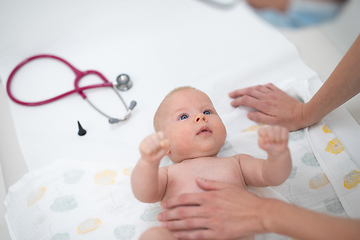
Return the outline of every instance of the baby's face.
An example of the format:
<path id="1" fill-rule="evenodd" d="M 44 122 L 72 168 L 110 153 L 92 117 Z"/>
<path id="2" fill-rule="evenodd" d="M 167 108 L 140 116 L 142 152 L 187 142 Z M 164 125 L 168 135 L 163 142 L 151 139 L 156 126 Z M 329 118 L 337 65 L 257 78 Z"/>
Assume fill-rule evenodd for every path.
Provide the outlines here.
<path id="1" fill-rule="evenodd" d="M 162 126 L 160 130 L 164 132 L 166 137 L 170 143 L 170 151 L 169 156 L 172 161 L 177 163 L 187 159 L 202 157 L 216 156 L 224 144 L 226 137 L 226 130 L 224 125 L 217 113 L 209 97 L 204 93 L 195 89 L 185 89 L 174 93 L 167 98 L 161 105 L 161 112 L 159 120 Z"/>

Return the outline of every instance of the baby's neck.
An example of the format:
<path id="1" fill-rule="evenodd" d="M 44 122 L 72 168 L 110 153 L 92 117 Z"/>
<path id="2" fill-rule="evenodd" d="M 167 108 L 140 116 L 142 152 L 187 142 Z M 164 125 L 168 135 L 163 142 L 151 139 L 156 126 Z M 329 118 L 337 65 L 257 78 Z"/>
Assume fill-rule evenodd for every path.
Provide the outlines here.
<path id="1" fill-rule="evenodd" d="M 205 158 L 217 158 L 217 153 L 216 155 L 208 156 L 203 156 L 192 158 L 185 159 L 180 161 L 176 163 L 175 164 L 187 162 L 193 160 L 197 160 Z"/>

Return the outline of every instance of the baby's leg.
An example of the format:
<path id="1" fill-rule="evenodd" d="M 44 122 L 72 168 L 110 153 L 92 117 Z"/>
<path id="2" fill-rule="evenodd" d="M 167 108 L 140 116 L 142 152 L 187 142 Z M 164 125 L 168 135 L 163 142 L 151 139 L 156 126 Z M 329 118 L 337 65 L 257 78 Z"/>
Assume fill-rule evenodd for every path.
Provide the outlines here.
<path id="1" fill-rule="evenodd" d="M 144 232 L 140 237 L 139 240 L 177 240 L 170 231 L 162 227 L 153 227 Z"/>
<path id="2" fill-rule="evenodd" d="M 153 227 L 144 232 L 140 237 L 139 240 L 177 240 L 170 231 L 162 227 Z M 254 236 L 247 236 L 249 237 L 244 237 L 238 240 L 254 240 Z"/>

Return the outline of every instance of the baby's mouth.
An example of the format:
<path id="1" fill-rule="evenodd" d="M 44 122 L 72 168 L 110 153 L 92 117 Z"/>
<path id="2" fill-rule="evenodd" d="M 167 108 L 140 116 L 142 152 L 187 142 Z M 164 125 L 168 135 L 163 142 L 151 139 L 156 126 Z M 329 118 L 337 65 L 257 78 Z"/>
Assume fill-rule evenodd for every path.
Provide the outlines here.
<path id="1" fill-rule="evenodd" d="M 202 126 L 197 134 L 198 135 L 200 135 L 212 133 L 212 132 L 209 127 L 205 126 L 203 126 L 203 128 Z"/>

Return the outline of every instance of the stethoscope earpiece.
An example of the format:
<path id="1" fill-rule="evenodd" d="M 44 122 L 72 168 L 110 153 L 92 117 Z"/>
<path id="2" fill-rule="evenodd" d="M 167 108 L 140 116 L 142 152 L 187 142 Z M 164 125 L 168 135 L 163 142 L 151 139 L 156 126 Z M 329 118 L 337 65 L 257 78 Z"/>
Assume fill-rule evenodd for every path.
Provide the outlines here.
<path id="1" fill-rule="evenodd" d="M 111 116 L 108 120 L 110 124 L 118 123 L 118 122 L 126 120 L 129 116 L 131 112 L 135 107 L 137 103 L 136 101 L 132 101 L 129 106 L 128 109 L 128 110 L 124 118 L 120 119 L 116 118 L 111 118 Z"/>

